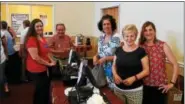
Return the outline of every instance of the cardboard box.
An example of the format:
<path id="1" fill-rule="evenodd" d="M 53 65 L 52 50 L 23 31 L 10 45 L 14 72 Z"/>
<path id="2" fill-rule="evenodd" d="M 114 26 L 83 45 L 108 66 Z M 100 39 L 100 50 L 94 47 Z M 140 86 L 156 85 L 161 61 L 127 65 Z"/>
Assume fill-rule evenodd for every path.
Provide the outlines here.
<path id="1" fill-rule="evenodd" d="M 167 101 L 168 99 L 167 103 L 168 102 L 167 104 L 181 104 L 182 96 L 182 91 L 181 91 L 178 89 L 174 87 L 174 89 L 173 87 L 170 91 L 169 89 L 168 96 Z"/>

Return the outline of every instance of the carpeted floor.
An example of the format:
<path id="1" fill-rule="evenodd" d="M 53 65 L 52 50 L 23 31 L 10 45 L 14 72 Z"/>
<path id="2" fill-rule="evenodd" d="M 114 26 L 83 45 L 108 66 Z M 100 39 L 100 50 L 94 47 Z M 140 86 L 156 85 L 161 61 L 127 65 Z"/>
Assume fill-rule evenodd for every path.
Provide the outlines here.
<path id="1" fill-rule="evenodd" d="M 0 99 L 0 104 L 32 104 L 32 97 L 34 88 L 33 88 L 32 84 L 28 83 L 24 84 L 19 84 L 9 85 L 10 87 L 11 93 L 10 91 L 10 96 L 9 96 L 6 98 Z"/>
<path id="2" fill-rule="evenodd" d="M 0 104 L 32 104 L 32 97 L 34 88 L 32 84 L 30 83 L 26 83 L 22 84 L 19 84 L 9 85 L 11 90 L 11 92 L 10 96 L 6 98 L 0 99 Z M 52 81 L 52 88 L 53 104 L 66 104 L 68 103 L 64 101 L 67 100 L 67 99 L 64 94 L 64 91 L 65 87 L 61 81 Z M 111 91 L 106 88 L 103 88 L 102 90 L 106 95 L 112 104 L 123 104 Z"/>

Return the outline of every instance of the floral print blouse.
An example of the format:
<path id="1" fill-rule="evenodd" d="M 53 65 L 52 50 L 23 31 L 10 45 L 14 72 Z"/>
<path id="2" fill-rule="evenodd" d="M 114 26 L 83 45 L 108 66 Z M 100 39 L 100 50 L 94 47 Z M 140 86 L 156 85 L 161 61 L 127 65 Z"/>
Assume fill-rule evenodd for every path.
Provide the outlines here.
<path id="1" fill-rule="evenodd" d="M 104 43 L 105 38 L 105 34 L 104 34 L 100 36 L 98 40 L 98 54 L 100 58 L 108 56 L 114 56 L 114 55 L 116 48 L 120 46 L 120 39 L 117 37 L 112 36 L 110 40 L 108 41 L 110 42 Z M 112 75 L 112 70 L 111 70 L 112 68 L 112 62 L 114 61 L 108 61 L 103 64 L 103 65 L 105 72 L 106 73 L 106 69 L 107 71 L 109 68 L 109 72 L 110 70 Z M 107 75 L 105 76 L 110 76 L 108 75 L 106 74 Z"/>

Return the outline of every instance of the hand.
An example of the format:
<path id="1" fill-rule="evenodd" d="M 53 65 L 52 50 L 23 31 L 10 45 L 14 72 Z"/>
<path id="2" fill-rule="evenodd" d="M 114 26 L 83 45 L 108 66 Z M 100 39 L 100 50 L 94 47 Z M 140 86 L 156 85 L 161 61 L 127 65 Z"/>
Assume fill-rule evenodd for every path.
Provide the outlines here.
<path id="1" fill-rule="evenodd" d="M 160 90 L 162 89 L 162 93 L 167 93 L 170 89 L 174 87 L 174 84 L 168 83 L 170 84 L 164 85 L 165 84 L 159 85 L 161 86 L 157 89 Z"/>
<path id="2" fill-rule="evenodd" d="M 122 81 L 122 80 L 119 75 L 115 74 L 113 74 L 113 77 L 116 84 L 120 84 Z"/>
<path id="3" fill-rule="evenodd" d="M 57 64 L 56 63 L 55 61 L 51 61 L 53 62 L 49 63 L 49 66 L 53 66 Z"/>
<path id="4" fill-rule="evenodd" d="M 95 56 L 93 58 L 93 65 L 97 65 L 98 63 L 98 58 L 99 57 Z"/>
<path id="5" fill-rule="evenodd" d="M 52 60 L 51 62 L 55 65 L 56 65 L 56 61 Z"/>
<path id="6" fill-rule="evenodd" d="M 125 84 L 127 86 L 128 86 L 132 85 L 135 80 L 136 80 L 134 76 L 133 76 L 131 77 L 130 77 L 122 81 L 124 85 Z"/>
<path id="7" fill-rule="evenodd" d="M 102 65 L 104 62 L 105 64 L 106 58 L 107 57 L 104 57 L 98 60 L 98 64 Z"/>

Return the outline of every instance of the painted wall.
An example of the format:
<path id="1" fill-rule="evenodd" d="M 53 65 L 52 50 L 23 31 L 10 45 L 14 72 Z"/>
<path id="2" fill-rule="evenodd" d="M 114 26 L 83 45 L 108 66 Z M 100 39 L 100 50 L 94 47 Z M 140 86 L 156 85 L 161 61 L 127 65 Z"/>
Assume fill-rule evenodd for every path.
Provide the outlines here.
<path id="1" fill-rule="evenodd" d="M 55 24 L 61 22 L 65 24 L 67 29 L 66 32 L 67 33 L 70 35 L 82 34 L 87 36 L 89 35 L 93 35 L 94 32 L 93 29 L 95 21 L 94 19 L 95 11 L 94 6 L 94 2 L 7 2 L 10 4 L 23 4 L 28 5 L 32 4 L 37 5 L 53 5 L 54 9 L 53 10 L 54 19 L 53 22 L 53 30 L 55 30 Z"/>
<path id="2" fill-rule="evenodd" d="M 6 14 L 5 16 L 6 12 L 6 6 L 7 5 L 3 4 L 1 6 L 1 15 L 0 13 L 1 17 L 0 19 L 2 20 L 5 20 L 6 18 Z"/>
<path id="3" fill-rule="evenodd" d="M 101 16 L 101 9 L 103 8 L 115 6 L 119 6 L 119 11 L 120 15 L 119 19 L 120 23 L 118 29 L 121 34 L 121 29 L 127 24 L 135 24 L 138 28 L 139 32 L 140 32 L 142 24 L 146 21 L 148 20 L 154 22 L 156 26 L 157 30 L 157 37 L 162 40 L 167 42 L 171 48 L 179 62 L 184 63 L 184 24 L 184 3 L 182 2 L 96 2 L 95 5 L 95 23 L 96 23 L 100 20 Z M 95 24 L 94 33 L 98 37 L 100 33 L 97 28 L 97 24 Z"/>
<path id="4" fill-rule="evenodd" d="M 44 32 L 48 32 L 53 31 L 53 16 L 52 11 L 53 13 L 52 8 L 54 7 L 47 5 L 27 5 L 19 4 L 15 4 L 7 3 L 9 4 L 3 3 L 1 9 L 2 7 L 1 11 L 2 9 L 2 15 L 3 13 L 1 20 L 3 20 L 7 21 L 8 25 L 11 26 L 12 26 L 12 20 L 11 22 L 12 18 L 11 15 L 14 14 L 28 14 L 29 18 L 29 20 L 32 20 L 34 18 L 40 18 L 40 15 L 46 15 L 47 17 L 47 19 L 43 20 L 44 26 Z M 20 35 L 20 33 L 23 29 L 23 25 L 21 25 L 16 32 L 17 32 L 17 35 Z M 20 24 L 22 24 L 21 22 Z"/>

